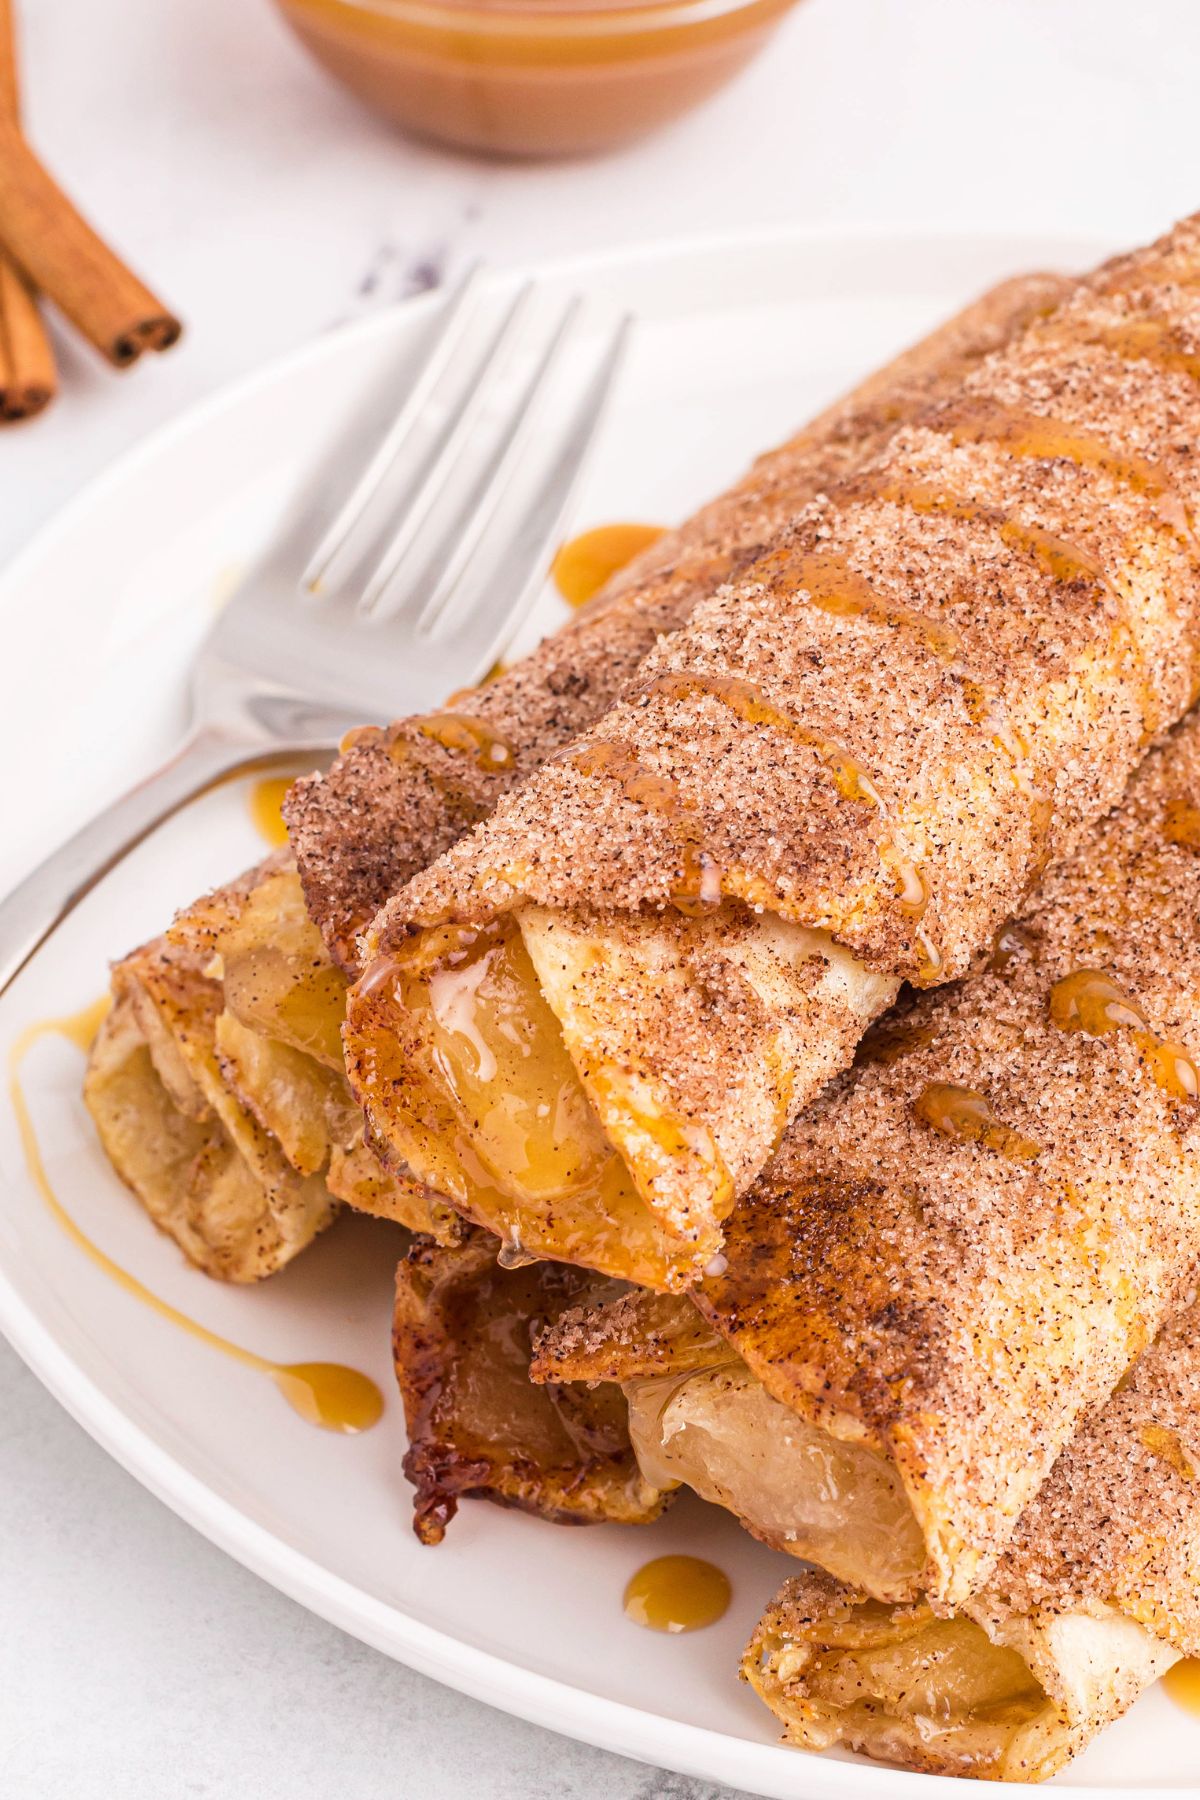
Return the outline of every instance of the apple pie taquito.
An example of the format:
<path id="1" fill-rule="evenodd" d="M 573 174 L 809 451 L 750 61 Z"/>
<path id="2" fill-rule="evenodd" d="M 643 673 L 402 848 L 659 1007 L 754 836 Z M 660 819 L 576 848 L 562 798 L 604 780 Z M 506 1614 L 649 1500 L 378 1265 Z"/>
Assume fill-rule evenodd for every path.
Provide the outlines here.
<path id="1" fill-rule="evenodd" d="M 488 811 L 502 789 L 603 711 L 661 631 L 684 622 L 697 600 L 826 482 L 864 456 L 927 398 L 946 393 L 1017 325 L 1050 308 L 1067 284 L 1054 275 L 1029 275 L 1003 283 L 874 375 L 785 446 L 763 458 L 744 481 L 618 576 L 585 612 L 501 679 L 454 702 L 457 709 L 358 734 L 328 773 L 297 784 L 287 805 L 293 852 L 305 880 L 302 898 L 295 862 L 282 854 L 183 912 L 163 942 L 136 951 L 113 971 L 118 1005 L 96 1044 L 86 1094 L 111 1161 L 160 1225 L 209 1273 L 251 1280 L 282 1266 L 336 1213 L 338 1199 L 452 1241 L 456 1222 L 446 1206 L 399 1171 L 384 1172 L 345 1093 L 340 1048 L 346 969 L 354 967 L 356 931 L 402 882 Z M 175 995 L 169 1007 L 150 998 L 165 986 Z"/>
<path id="2" fill-rule="evenodd" d="M 982 1590 L 940 1617 L 924 1602 L 887 1606 L 814 1571 L 789 1580 L 761 1619 L 744 1658 L 743 1675 L 786 1726 L 786 1740 L 808 1749 L 843 1746 L 926 1771 L 1017 1781 L 1041 1781 L 1057 1771 L 1182 1656 L 1200 1651 L 1200 1310 L 1194 1304 L 1163 1331 L 1104 1409 L 1078 1432 L 1023 1515 L 1008 1548 Z"/>
<path id="3" fill-rule="evenodd" d="M 902 978 L 927 986 L 959 977 L 1040 875 L 1115 801 L 1148 743 L 1186 710 L 1197 689 L 1200 587 L 1193 519 L 1200 495 L 1200 223 L 1189 219 L 1156 245 L 1106 266 L 956 381 L 955 391 L 897 430 L 879 454 L 813 500 L 771 546 L 652 650 L 619 700 L 388 904 L 366 935 L 372 962 L 350 995 L 346 1039 L 348 1075 L 378 1137 L 427 1182 L 515 1247 L 668 1289 L 691 1284 L 721 1251 L 724 1224 L 802 1107 L 850 1058 L 869 1021 L 892 1002 Z"/>
<path id="4" fill-rule="evenodd" d="M 1054 873 L 1022 923 L 1003 928 L 987 967 L 960 984 L 912 997 L 866 1038 L 858 1062 L 795 1122 L 769 1170 L 730 1217 L 725 1250 L 690 1296 L 634 1294 L 563 1320 L 539 1347 L 533 1371 L 538 1378 L 620 1381 L 629 1402 L 631 1433 L 645 1477 L 662 1489 L 672 1478 L 729 1507 L 759 1536 L 881 1600 L 958 1606 L 988 1583 L 1021 1514 L 1082 1422 L 1107 1401 L 1133 1361 L 1189 1300 L 1200 1261 L 1200 718 L 1194 715 L 1144 761 L 1121 804 Z"/>
<path id="5" fill-rule="evenodd" d="M 346 986 L 307 915 L 294 868 L 277 856 L 188 908 L 166 934 L 124 957 L 112 970 L 113 1003 L 90 1054 L 83 1095 L 108 1158 L 158 1226 L 174 1238 L 190 1261 L 212 1276 L 247 1283 L 285 1267 L 334 1217 L 341 1203 L 449 1239 L 462 1234 L 457 1215 L 403 1172 L 389 1171 L 364 1140 L 364 1119 L 347 1086 L 339 1044 Z"/>
<path id="6" fill-rule="evenodd" d="M 685 624 L 698 603 L 775 538 L 781 528 L 815 495 L 881 448 L 901 420 L 913 418 L 925 403 L 954 393 L 965 374 L 1029 319 L 1048 313 L 1071 285 L 1063 276 L 1037 272 L 1003 281 L 866 379 L 783 445 L 761 456 L 741 481 L 633 559 L 568 624 L 494 680 L 455 695 L 442 711 L 352 733 L 330 770 L 298 782 L 285 800 L 285 817 L 310 911 L 337 963 L 352 973 L 359 968 L 359 935 L 396 891 L 492 810 L 501 795 L 606 712 L 661 635 Z"/>

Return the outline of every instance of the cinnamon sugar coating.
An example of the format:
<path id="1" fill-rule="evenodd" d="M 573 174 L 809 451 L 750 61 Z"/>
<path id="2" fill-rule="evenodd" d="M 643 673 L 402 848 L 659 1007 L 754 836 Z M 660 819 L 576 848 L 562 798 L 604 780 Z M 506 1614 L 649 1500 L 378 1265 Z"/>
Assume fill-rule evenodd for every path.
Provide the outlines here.
<path id="1" fill-rule="evenodd" d="M 1178 277 L 1183 264 L 1200 279 L 1200 226 L 1187 221 L 1159 245 L 1100 272 L 962 378 L 956 396 L 895 433 L 881 455 L 813 503 L 744 574 L 698 606 L 688 627 L 662 639 L 605 718 L 554 758 L 382 910 L 363 943 L 382 959 L 348 1004 L 351 1081 L 383 1140 L 403 1127 L 403 1003 L 386 975 L 411 935 L 449 921 L 475 929 L 509 912 L 526 938 L 554 922 L 575 947 L 558 994 L 537 973 L 601 1128 L 623 1157 L 639 1195 L 676 1244 L 666 1284 L 683 1287 L 713 1255 L 729 1205 L 765 1165 L 785 1128 L 833 1073 L 896 990 L 869 991 L 865 974 L 935 983 L 959 974 L 1043 871 L 1115 800 L 1148 742 L 1185 710 L 1196 688 L 1200 589 L 1192 515 L 1200 506 L 1200 294 Z M 690 967 L 697 944 L 737 931 L 742 970 L 783 930 L 823 932 L 819 964 L 842 990 L 830 1016 L 790 974 L 767 995 L 714 943 L 722 967 L 713 983 Z M 656 1113 L 710 1144 L 713 1156 L 665 1168 L 637 1160 L 647 1094 Z M 709 987 L 722 992 L 699 1056 L 693 1020 Z M 653 978 L 626 983 L 631 933 Z"/>
<path id="2" fill-rule="evenodd" d="M 952 1720 L 963 1713 L 949 1682 L 943 1717 L 936 1708 L 938 1669 L 930 1662 L 931 1712 L 942 1719 L 942 1733 L 901 1732 L 877 1700 L 845 1679 L 832 1691 L 813 1667 L 824 1646 L 902 1645 L 930 1616 L 923 1604 L 882 1609 L 826 1574 L 813 1571 L 789 1578 L 762 1617 L 743 1662 L 743 1674 L 785 1722 L 792 1740 L 812 1746 L 835 1742 L 933 1771 L 1031 1781 L 1051 1775 L 1132 1704 L 1178 1656 L 1200 1654 L 1200 1436 L 1195 1423 L 1200 1402 L 1200 1308 L 1193 1304 L 1166 1327 L 1099 1414 L 1083 1425 L 1023 1514 L 1009 1546 L 984 1589 L 965 1602 L 960 1615 L 980 1626 L 995 1645 L 1018 1652 L 1046 1697 L 1042 1726 L 1007 1748 L 1004 1713 L 978 1715 L 975 1735 L 953 1743 Z"/>
<path id="3" fill-rule="evenodd" d="M 1200 1307 L 1193 1304 L 1165 1328 L 1101 1411 L 1079 1431 L 1020 1520 L 1011 1543 L 985 1588 L 971 1603 L 971 1614 L 994 1635 L 1017 1618 L 1058 1616 L 1112 1606 L 1185 1655 L 1200 1655 Z"/>
<path id="4" fill-rule="evenodd" d="M 966 372 L 1024 321 L 1052 307 L 1069 285 L 1059 276 L 1031 275 L 1003 283 L 867 380 L 783 446 L 759 459 L 742 480 L 621 570 L 575 620 L 495 681 L 455 697 L 456 708 L 479 720 L 511 747 L 512 759 L 491 768 L 420 733 L 419 721 L 403 720 L 385 731 L 364 730 L 327 773 L 294 784 L 284 810 L 310 910 L 336 960 L 348 970 L 358 966 L 357 936 L 392 895 L 494 807 L 499 796 L 606 711 L 661 635 L 683 625 L 699 602 L 762 549 L 803 505 L 883 445 L 900 419 L 912 417 L 928 400 L 953 393 Z"/>
<path id="5" fill-rule="evenodd" d="M 1144 762 L 1119 810 L 1096 826 L 1073 858 L 1046 879 L 1040 900 L 999 962 L 963 984 L 914 998 L 889 1025 L 880 1061 L 868 1055 L 800 1118 L 768 1172 L 729 1220 L 726 1273 L 704 1281 L 697 1303 L 775 1397 L 840 1436 L 866 1443 L 894 1460 L 925 1536 L 930 1558 L 925 1585 L 939 1603 L 957 1604 L 987 1581 L 1021 1514 L 1083 1419 L 1106 1401 L 1132 1361 L 1185 1302 L 1200 1258 L 1200 1115 L 1188 1055 L 1200 1052 L 1199 853 L 1178 837 L 1181 811 L 1200 803 L 1200 720 L 1190 720 Z M 1057 985 L 1078 970 L 1094 970 L 1124 996 L 1107 1017 L 1075 1030 Z M 1004 1137 L 989 1141 L 952 1102 L 962 1092 L 982 1098 L 994 1119 L 1037 1152 L 1006 1153 Z M 951 1090 L 951 1102 L 931 1108 L 929 1090 Z"/>
<path id="6" fill-rule="evenodd" d="M 646 657 L 634 685 L 577 744 L 500 802 L 492 816 L 409 884 L 376 921 L 371 940 L 382 948 L 416 923 L 484 919 L 529 900 L 561 910 L 666 908 L 699 853 L 725 894 L 834 934 L 878 970 L 923 981 L 959 976 L 1000 918 L 1014 909 L 1047 857 L 1067 853 L 1083 826 L 1115 801 L 1146 742 L 1186 710 L 1196 686 L 1197 546 L 1190 524 L 1200 505 L 1200 293 L 1180 280 L 1200 276 L 1200 224 L 1189 219 L 1160 243 L 1077 285 L 1070 297 L 960 379 L 955 394 L 897 432 L 877 460 L 809 504 L 788 531 Z M 612 778 L 613 749 L 616 745 L 644 779 Z M 646 779 L 672 792 L 673 804 L 646 804 Z"/>

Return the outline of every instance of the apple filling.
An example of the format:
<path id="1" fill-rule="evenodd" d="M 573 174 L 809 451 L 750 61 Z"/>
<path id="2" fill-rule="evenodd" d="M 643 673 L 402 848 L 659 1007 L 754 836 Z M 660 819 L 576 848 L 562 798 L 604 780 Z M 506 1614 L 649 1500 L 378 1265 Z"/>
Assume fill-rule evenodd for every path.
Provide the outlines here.
<path id="1" fill-rule="evenodd" d="M 740 1359 L 691 1371 L 626 1381 L 631 1436 L 644 1476 L 657 1488 L 680 1482 L 736 1514 L 754 1534 L 775 1548 L 815 1561 L 845 1582 L 887 1598 L 903 1598 L 915 1590 L 926 1561 L 923 1538 L 897 1474 L 886 1460 L 863 1446 L 835 1438 L 773 1398 Z"/>
<path id="2" fill-rule="evenodd" d="M 978 1624 L 959 1616 L 938 1620 L 923 1606 L 896 1609 L 871 1601 L 789 1631 L 770 1613 L 747 1651 L 743 1672 L 770 1708 L 786 1723 L 788 1739 L 812 1750 L 838 1745 L 921 1768 L 1030 1781 L 1049 1771 L 1060 1761 L 1070 1730 L 1018 1651 L 992 1642 Z"/>
<path id="3" fill-rule="evenodd" d="M 663 1234 L 600 1125 L 565 1046 L 558 1020 L 543 996 L 525 942 L 507 918 L 477 933 L 448 928 L 424 934 L 419 958 L 392 965 L 411 1032 L 395 1124 L 409 1166 L 430 1186 L 448 1195 L 471 1217 L 503 1238 L 509 1264 L 527 1253 L 604 1267 L 606 1259 L 646 1285 L 663 1286 L 667 1257 Z"/>

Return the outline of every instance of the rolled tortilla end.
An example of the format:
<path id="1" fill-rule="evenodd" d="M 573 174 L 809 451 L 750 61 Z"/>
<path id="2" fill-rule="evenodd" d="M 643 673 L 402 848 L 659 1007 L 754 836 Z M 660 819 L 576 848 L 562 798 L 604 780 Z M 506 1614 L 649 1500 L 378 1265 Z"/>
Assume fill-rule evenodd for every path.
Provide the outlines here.
<path id="1" fill-rule="evenodd" d="M 1020 1782 L 1039 1782 L 1054 1774 L 1177 1660 L 1181 1652 L 1114 1609 L 1068 1612 L 1045 1619 L 1032 1616 L 991 1631 L 963 1611 L 940 1618 L 925 1604 L 893 1605 L 875 1601 L 816 1571 L 789 1580 L 761 1619 L 742 1661 L 742 1676 L 784 1724 L 786 1740 L 800 1748 L 822 1750 L 838 1746 L 926 1772 Z"/>

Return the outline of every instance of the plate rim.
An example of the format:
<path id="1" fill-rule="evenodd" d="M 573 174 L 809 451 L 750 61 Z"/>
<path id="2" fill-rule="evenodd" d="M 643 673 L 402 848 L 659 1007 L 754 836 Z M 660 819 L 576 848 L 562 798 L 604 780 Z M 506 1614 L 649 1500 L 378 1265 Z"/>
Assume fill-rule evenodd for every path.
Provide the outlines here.
<path id="1" fill-rule="evenodd" d="M 318 1617 L 446 1686 L 536 1725 L 652 1765 L 766 1794 L 804 1794 L 818 1800 L 870 1792 L 913 1800 L 929 1800 L 953 1787 L 978 1789 L 968 1778 L 936 1776 L 800 1753 L 777 1744 L 761 1744 L 652 1712 L 528 1668 L 459 1638 L 369 1593 L 281 1539 L 195 1476 L 95 1384 L 17 1291 L 0 1262 L 0 1332 L 61 1406 L 124 1469 L 208 1541 Z M 696 233 L 652 242 L 608 246 L 566 257 L 495 265 L 488 278 L 501 284 L 529 272 L 557 280 L 755 251 L 780 253 L 807 247 L 814 255 L 863 243 L 884 254 L 890 244 L 907 256 L 923 247 L 1020 248 L 1013 269 L 1041 244 L 1048 260 L 1093 258 L 1108 247 L 1091 234 L 861 223 L 768 226 Z M 277 381 L 292 379 L 310 365 L 338 355 L 344 343 L 385 336 L 435 306 L 443 290 L 432 289 L 326 331 L 207 393 L 135 442 L 43 523 L 0 571 L 0 615 L 16 589 L 95 507 L 163 452 Z M 1181 1789 L 1087 1786 L 1071 1787 L 1075 1800 L 1137 1800 L 1137 1796 Z"/>

